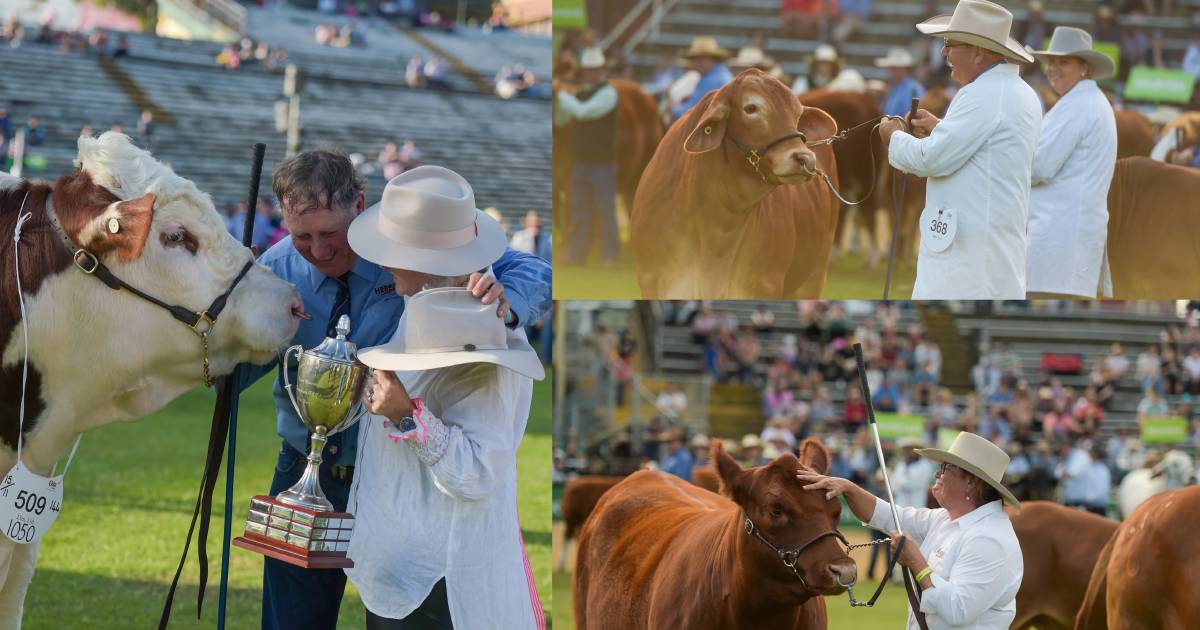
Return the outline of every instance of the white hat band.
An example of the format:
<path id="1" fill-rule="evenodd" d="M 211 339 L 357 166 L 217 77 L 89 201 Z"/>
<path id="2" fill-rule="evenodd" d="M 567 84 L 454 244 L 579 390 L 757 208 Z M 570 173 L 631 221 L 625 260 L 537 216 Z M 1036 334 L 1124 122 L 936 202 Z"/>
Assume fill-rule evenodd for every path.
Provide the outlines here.
<path id="1" fill-rule="evenodd" d="M 396 243 L 416 248 L 429 249 L 452 249 L 464 246 L 474 240 L 478 233 L 478 226 L 474 222 L 470 225 L 459 229 L 446 231 L 436 231 L 414 230 L 387 220 L 381 213 L 378 227 L 381 233 Z"/>

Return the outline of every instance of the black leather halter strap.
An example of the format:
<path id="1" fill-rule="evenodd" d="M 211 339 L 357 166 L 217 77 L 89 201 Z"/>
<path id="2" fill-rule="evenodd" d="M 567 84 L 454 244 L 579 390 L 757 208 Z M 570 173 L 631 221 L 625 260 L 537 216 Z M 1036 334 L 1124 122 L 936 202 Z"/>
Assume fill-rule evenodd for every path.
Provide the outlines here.
<path id="1" fill-rule="evenodd" d="M 725 139 L 731 142 L 742 154 L 746 160 L 760 177 L 764 183 L 769 183 L 767 175 L 761 171 L 760 164 L 763 156 L 769 150 L 780 143 L 797 138 L 799 138 L 802 142 L 807 143 L 807 137 L 803 132 L 795 131 L 783 135 L 773 140 L 760 149 L 748 147 L 739 142 L 729 134 L 725 134 Z M 711 128 L 707 126 L 704 130 L 706 134 L 711 133 Z"/>
<path id="2" fill-rule="evenodd" d="M 125 290 L 167 311 L 177 320 L 185 324 L 195 333 L 201 337 L 205 345 L 204 368 L 205 386 L 211 386 L 211 379 L 208 373 L 207 336 L 214 326 L 217 318 L 225 307 L 232 292 L 253 266 L 253 261 L 248 261 L 239 272 L 227 290 L 215 298 L 206 310 L 195 312 L 181 306 L 168 304 L 131 286 L 119 278 L 94 254 L 78 245 L 67 235 L 53 209 L 51 195 L 46 195 L 45 210 L 50 223 L 59 237 L 72 255 L 75 266 L 83 272 L 96 277 L 113 290 Z"/>
<path id="3" fill-rule="evenodd" d="M 849 546 L 849 544 L 841 533 L 836 530 L 828 530 L 817 535 L 802 545 L 778 547 L 765 538 L 749 516 L 743 513 L 745 529 L 747 533 L 755 537 L 774 552 L 785 566 L 798 578 L 805 589 L 811 592 L 817 592 L 808 586 L 804 578 L 796 568 L 800 554 L 808 548 L 824 538 L 829 536 L 833 536 L 840 540 L 844 545 Z"/>

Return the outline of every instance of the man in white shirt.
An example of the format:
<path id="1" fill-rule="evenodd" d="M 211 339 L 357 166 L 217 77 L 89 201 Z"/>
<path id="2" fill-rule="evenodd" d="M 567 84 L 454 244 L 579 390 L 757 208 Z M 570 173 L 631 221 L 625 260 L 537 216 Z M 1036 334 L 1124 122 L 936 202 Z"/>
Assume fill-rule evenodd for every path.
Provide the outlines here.
<path id="1" fill-rule="evenodd" d="M 903 121 L 891 118 L 880 123 L 879 132 L 893 167 L 903 172 L 928 178 L 926 205 L 920 218 L 921 242 L 912 299 L 1024 299 L 1026 290 L 1027 227 L 1032 164 L 1043 112 L 1035 92 L 1020 77 L 1016 63 L 1029 63 L 1034 60 L 1009 34 L 1012 16 L 1006 8 L 986 0 L 960 0 L 952 16 L 938 16 L 916 25 L 920 32 L 946 40 L 942 53 L 952 68 L 951 77 L 961 85 L 942 121 L 924 109 L 911 121 L 912 134 L 902 131 Z"/>
<path id="2" fill-rule="evenodd" d="M 931 630 L 962 628 L 985 630 L 1006 630 L 1016 616 L 1015 598 L 1023 576 L 1023 559 L 1018 540 L 1001 501 L 1018 507 L 1017 499 L 1000 483 L 1010 459 L 1002 449 L 976 434 L 962 431 L 948 450 L 920 449 L 917 454 L 942 464 L 932 491 L 942 508 L 893 507 L 847 480 L 801 470 L 797 476 L 805 490 L 825 490 L 827 499 L 843 495 L 854 515 L 876 529 L 895 530 L 894 509 L 906 541 L 898 561 L 913 572 L 921 590 L 919 610 Z M 907 630 L 919 629 L 913 610 L 909 611 Z M 894 546 L 901 536 L 892 533 Z"/>
<path id="3" fill-rule="evenodd" d="M 926 507 L 929 488 L 934 480 L 936 469 L 932 461 L 918 456 L 915 450 L 922 445 L 919 439 L 912 438 L 903 438 L 896 443 L 901 449 L 902 458 L 896 465 L 891 476 L 893 495 L 898 506 L 913 507 Z"/>

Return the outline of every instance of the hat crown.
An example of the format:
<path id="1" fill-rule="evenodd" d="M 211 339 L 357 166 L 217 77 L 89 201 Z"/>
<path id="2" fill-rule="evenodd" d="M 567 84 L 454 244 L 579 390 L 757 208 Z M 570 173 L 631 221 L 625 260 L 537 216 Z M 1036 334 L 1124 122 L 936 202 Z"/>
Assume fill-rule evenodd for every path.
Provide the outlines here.
<path id="1" fill-rule="evenodd" d="M 1057 27 L 1052 35 L 1049 48 L 1046 52 L 1061 54 L 1068 54 L 1083 51 L 1090 51 L 1093 47 L 1092 35 L 1082 29 L 1074 27 Z"/>
<path id="2" fill-rule="evenodd" d="M 586 69 L 600 68 L 605 66 L 606 60 L 602 50 L 596 47 L 591 47 L 582 51 L 580 59 L 580 67 Z"/>
<path id="3" fill-rule="evenodd" d="M 948 452 L 977 467 L 995 483 L 1000 484 L 1009 463 L 1010 458 L 1002 449 L 986 439 L 976 434 L 964 431 L 960 433 L 952 444 Z"/>
<path id="4" fill-rule="evenodd" d="M 494 305 L 484 305 L 465 288 L 452 287 L 425 290 L 410 297 L 405 308 L 405 352 L 413 354 L 483 350 L 507 350 L 507 332 L 502 322 L 496 315 Z"/>
<path id="5" fill-rule="evenodd" d="M 430 165 L 416 167 L 393 178 L 385 186 L 380 207 L 380 228 L 386 231 L 389 227 L 414 232 L 449 232 L 466 228 L 474 224 L 477 214 L 473 189 L 463 177 L 446 168 Z"/>
<path id="6" fill-rule="evenodd" d="M 1012 14 L 1007 9 L 1000 5 L 986 0 L 960 0 L 953 13 L 947 30 L 970 33 L 985 37 L 997 42 L 1004 42 L 1008 39 L 1012 21 Z"/>

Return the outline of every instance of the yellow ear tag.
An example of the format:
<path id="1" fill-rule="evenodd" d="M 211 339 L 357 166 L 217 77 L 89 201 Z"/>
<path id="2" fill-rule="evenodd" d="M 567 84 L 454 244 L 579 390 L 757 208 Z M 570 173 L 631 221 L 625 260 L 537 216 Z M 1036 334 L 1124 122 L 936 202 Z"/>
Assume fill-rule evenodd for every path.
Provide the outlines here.
<path id="1" fill-rule="evenodd" d="M 704 131 L 705 135 L 710 135 L 712 131 L 712 130 L 711 126 L 705 126 Z"/>

